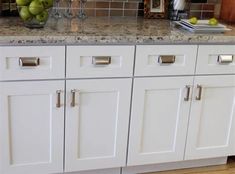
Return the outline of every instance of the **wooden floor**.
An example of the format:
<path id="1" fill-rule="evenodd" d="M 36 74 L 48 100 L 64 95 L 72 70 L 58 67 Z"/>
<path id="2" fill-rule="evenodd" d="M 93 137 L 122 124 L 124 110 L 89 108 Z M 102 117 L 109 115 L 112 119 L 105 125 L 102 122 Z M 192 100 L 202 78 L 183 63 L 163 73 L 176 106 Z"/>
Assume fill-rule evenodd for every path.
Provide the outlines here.
<path id="1" fill-rule="evenodd" d="M 162 172 L 150 173 L 153 174 L 235 174 L 235 157 L 233 157 L 228 159 L 228 163 L 227 165 L 223 165 L 208 167 L 197 168 L 189 169 L 178 170 Z"/>

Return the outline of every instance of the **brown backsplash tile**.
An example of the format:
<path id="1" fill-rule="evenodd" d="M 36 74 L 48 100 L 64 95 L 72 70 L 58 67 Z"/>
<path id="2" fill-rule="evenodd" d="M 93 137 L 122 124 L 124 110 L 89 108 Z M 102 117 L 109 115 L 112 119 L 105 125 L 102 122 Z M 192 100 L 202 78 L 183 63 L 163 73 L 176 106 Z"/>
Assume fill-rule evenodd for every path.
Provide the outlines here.
<path id="1" fill-rule="evenodd" d="M 134 2 L 126 2 L 124 6 L 125 9 L 136 9 L 134 10 L 138 9 L 138 3 Z"/>
<path id="2" fill-rule="evenodd" d="M 192 3 L 190 9 L 193 11 L 201 11 L 202 9 L 202 4 L 200 4 Z"/>
<path id="3" fill-rule="evenodd" d="M 85 9 L 85 13 L 87 16 L 91 16 L 94 17 L 95 15 L 95 9 Z"/>
<path id="4" fill-rule="evenodd" d="M 104 8 L 108 9 L 110 6 L 110 2 L 96 2 L 96 6 L 95 7 L 96 9 L 101 8 L 103 9 Z"/>
<path id="5" fill-rule="evenodd" d="M 93 8 L 94 9 L 96 4 L 95 3 L 94 1 L 88 1 L 85 6 L 85 8 Z"/>
<path id="6" fill-rule="evenodd" d="M 123 10 L 112 10 L 111 8 L 110 12 L 110 16 L 123 16 Z"/>
<path id="7" fill-rule="evenodd" d="M 202 18 L 204 19 L 208 19 L 214 17 L 214 12 L 202 12 Z"/>
<path id="8" fill-rule="evenodd" d="M 109 10 L 96 10 L 96 12 L 95 16 L 109 16 Z"/>
<path id="9" fill-rule="evenodd" d="M 112 9 L 123 9 L 124 5 L 123 7 L 124 3 L 122 2 L 111 2 L 110 7 Z"/>
<path id="10" fill-rule="evenodd" d="M 214 13 L 215 4 L 205 4 L 203 5 L 202 6 L 202 10 L 205 11 L 205 10 L 209 11 L 213 11 Z"/>
<path id="11" fill-rule="evenodd" d="M 189 17 L 196 17 L 200 19 L 201 17 L 201 12 L 190 12 L 189 15 Z"/>
<path id="12" fill-rule="evenodd" d="M 137 16 L 138 12 L 137 10 L 124 10 L 124 16 L 133 16 L 133 17 Z"/>

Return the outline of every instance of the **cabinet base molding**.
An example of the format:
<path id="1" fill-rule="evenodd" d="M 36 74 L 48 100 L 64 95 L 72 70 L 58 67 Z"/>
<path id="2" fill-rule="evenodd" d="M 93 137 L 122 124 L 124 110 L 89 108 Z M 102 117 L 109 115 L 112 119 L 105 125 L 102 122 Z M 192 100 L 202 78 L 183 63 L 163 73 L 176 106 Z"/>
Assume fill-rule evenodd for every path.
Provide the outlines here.
<path id="1" fill-rule="evenodd" d="M 227 157 L 220 157 L 218 158 L 205 159 L 197 160 L 184 161 L 167 163 L 149 165 L 139 166 L 124 167 L 122 170 L 122 174 L 136 174 L 152 172 L 156 172 L 170 170 L 180 169 L 198 167 L 209 166 L 226 164 L 227 162 Z"/>
<path id="2" fill-rule="evenodd" d="M 85 171 L 75 172 L 63 173 L 66 174 L 120 174 L 121 172 L 121 168 L 113 168 L 109 169 L 105 169 L 93 170 Z"/>

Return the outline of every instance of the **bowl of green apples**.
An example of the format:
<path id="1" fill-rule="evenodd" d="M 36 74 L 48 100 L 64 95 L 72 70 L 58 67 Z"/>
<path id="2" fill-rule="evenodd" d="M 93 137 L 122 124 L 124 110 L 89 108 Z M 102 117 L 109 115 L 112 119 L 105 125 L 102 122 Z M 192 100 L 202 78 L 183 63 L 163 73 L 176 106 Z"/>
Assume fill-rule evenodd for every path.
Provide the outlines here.
<path id="1" fill-rule="evenodd" d="M 29 28 L 43 28 L 45 25 L 49 17 L 50 11 L 50 10 L 53 6 L 53 0 L 16 0 L 17 6 L 19 13 L 20 18 L 23 20 L 25 26 Z"/>

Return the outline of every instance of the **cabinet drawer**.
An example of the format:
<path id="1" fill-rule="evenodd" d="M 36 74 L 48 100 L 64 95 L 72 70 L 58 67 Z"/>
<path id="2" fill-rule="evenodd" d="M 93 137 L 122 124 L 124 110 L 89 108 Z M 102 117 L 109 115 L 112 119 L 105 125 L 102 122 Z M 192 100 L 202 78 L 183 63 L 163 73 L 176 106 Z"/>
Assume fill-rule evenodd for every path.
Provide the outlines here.
<path id="1" fill-rule="evenodd" d="M 65 47 L 61 46 L 19 46 L 15 47 L 0 47 L 0 80 L 14 80 L 33 79 L 64 78 L 65 74 Z"/>
<path id="2" fill-rule="evenodd" d="M 76 78 L 97 77 L 125 77 L 132 76 L 133 69 L 134 53 L 134 46 L 67 46 L 67 77 L 72 78 Z"/>
<path id="3" fill-rule="evenodd" d="M 201 45 L 200 47 L 199 45 L 198 58 L 196 72 L 198 74 L 234 74 L 235 72 L 235 45 Z"/>
<path id="4" fill-rule="evenodd" d="M 191 45 L 164 45 L 148 46 L 140 45 L 142 46 L 137 46 L 136 53 L 136 60 L 135 75 L 138 76 L 148 76 L 169 75 L 179 75 L 194 74 L 195 65 L 196 59 L 197 46 Z"/>

